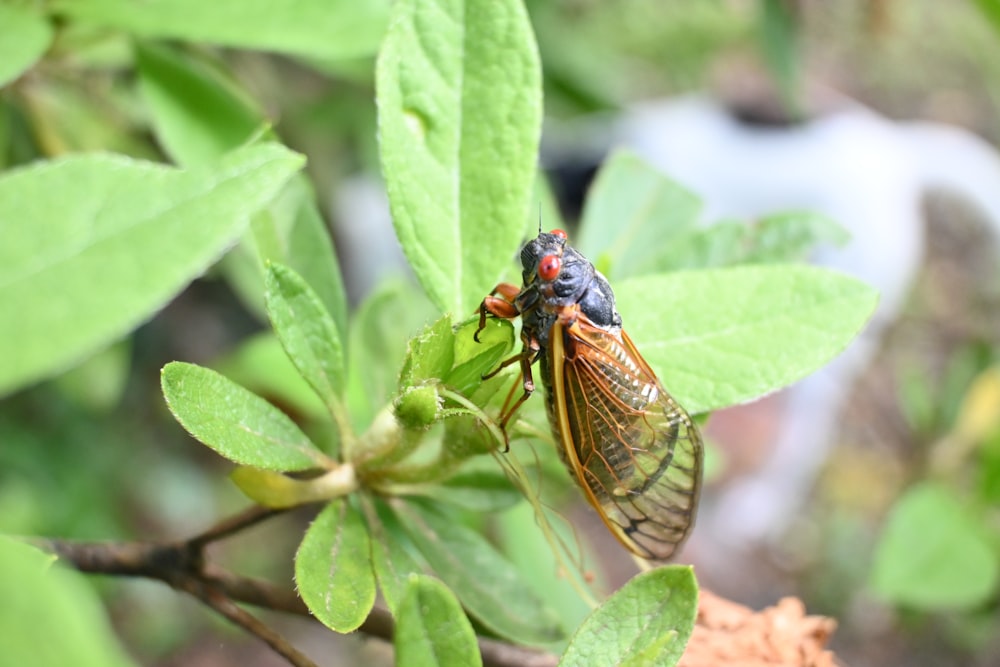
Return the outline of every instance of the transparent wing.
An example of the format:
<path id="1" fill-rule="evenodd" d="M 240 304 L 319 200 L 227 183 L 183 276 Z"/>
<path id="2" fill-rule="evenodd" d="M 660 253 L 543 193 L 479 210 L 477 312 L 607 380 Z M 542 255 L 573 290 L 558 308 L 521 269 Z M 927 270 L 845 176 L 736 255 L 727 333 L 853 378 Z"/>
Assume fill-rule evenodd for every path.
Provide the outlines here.
<path id="1" fill-rule="evenodd" d="M 692 528 L 700 490 L 702 451 L 701 437 L 688 414 L 665 390 L 624 331 L 621 338 L 580 318 L 567 328 L 557 323 L 551 334 L 551 355 L 547 361 L 551 375 L 550 419 L 562 443 L 562 457 L 609 528 L 627 548 L 643 558 L 667 560 L 684 541 Z"/>

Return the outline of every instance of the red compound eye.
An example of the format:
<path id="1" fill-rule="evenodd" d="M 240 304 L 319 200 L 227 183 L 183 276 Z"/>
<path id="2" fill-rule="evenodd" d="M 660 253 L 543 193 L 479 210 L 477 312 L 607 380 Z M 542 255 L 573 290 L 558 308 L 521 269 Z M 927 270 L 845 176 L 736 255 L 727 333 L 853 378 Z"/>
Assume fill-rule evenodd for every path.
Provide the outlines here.
<path id="1" fill-rule="evenodd" d="M 565 239 L 568 237 L 565 231 L 561 229 L 553 229 L 549 233 L 560 238 Z"/>
<path id="2" fill-rule="evenodd" d="M 549 281 L 554 280 L 559 274 L 561 266 L 561 258 L 556 255 L 546 255 L 540 260 L 537 272 L 539 277 L 544 280 Z"/>

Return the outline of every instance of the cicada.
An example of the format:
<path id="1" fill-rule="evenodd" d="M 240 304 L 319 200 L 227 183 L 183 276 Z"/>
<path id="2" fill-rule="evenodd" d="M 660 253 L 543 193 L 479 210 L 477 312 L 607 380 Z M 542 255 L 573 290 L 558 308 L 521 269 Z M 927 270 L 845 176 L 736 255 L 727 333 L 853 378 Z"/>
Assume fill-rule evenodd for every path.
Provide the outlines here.
<path id="1" fill-rule="evenodd" d="M 488 378 L 511 364 L 519 363 L 524 393 L 501 413 L 500 424 L 502 429 L 535 388 L 531 366 L 537 362 L 546 394 L 548 418 L 563 461 L 610 531 L 633 553 L 647 559 L 668 559 L 684 541 L 692 528 L 700 491 L 703 446 L 698 430 L 687 412 L 669 395 L 624 330 L 608 281 L 583 255 L 567 244 L 567 234 L 555 229 L 528 242 L 521 251 L 523 287 L 501 282 L 480 304 L 478 338 L 489 316 L 507 319 L 522 318 L 521 353 L 503 362 Z"/>

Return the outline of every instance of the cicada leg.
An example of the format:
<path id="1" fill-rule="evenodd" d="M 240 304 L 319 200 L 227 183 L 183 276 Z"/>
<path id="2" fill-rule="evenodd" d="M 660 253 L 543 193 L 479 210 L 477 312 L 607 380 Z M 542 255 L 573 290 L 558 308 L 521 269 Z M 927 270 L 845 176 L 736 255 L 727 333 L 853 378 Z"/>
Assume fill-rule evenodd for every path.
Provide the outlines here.
<path id="1" fill-rule="evenodd" d="M 531 367 L 537 357 L 540 348 L 538 342 L 532 338 L 528 338 L 522 333 L 523 346 L 522 352 L 505 360 L 493 371 L 482 377 L 486 379 L 494 376 L 503 369 L 515 363 L 519 363 L 521 384 L 523 391 L 522 395 L 512 403 L 512 399 L 517 387 L 516 382 L 511 388 L 501 410 L 499 425 L 505 439 L 505 452 L 509 450 L 509 435 L 507 429 L 507 425 L 520 407 L 532 394 L 535 389 Z"/>
<path id="2" fill-rule="evenodd" d="M 499 283 L 481 303 L 479 310 L 479 325 L 474 335 L 474 341 L 480 342 L 478 337 L 480 332 L 485 328 L 488 314 L 503 319 L 514 319 L 519 316 L 520 312 L 514 302 L 521 290 L 517 286 L 509 283 Z M 496 298 L 495 294 L 500 294 L 500 298 Z"/>
<path id="3" fill-rule="evenodd" d="M 540 346 L 537 340 L 522 331 L 521 335 L 523 346 L 521 352 L 501 362 L 496 369 L 482 376 L 483 381 L 493 377 L 515 362 L 520 365 L 520 374 L 523 393 L 517 400 L 512 403 L 512 398 L 517 385 L 512 386 L 501 410 L 499 426 L 505 437 L 505 451 L 509 450 L 509 437 L 506 426 L 523 403 L 531 396 L 535 388 L 531 368 L 539 353 Z M 515 302 L 522 290 L 515 285 L 500 282 L 482 302 L 479 309 L 479 325 L 473 339 L 479 342 L 478 334 L 485 328 L 488 315 L 504 319 L 514 319 L 522 314 Z"/>

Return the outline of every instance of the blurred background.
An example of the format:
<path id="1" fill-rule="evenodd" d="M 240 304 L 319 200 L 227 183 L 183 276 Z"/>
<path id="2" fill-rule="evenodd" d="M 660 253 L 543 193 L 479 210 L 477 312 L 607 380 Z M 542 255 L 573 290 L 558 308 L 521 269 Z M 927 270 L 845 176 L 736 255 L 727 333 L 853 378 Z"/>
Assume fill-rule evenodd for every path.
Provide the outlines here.
<path id="1" fill-rule="evenodd" d="M 571 233 L 592 176 L 612 149 L 629 149 L 703 200 L 703 224 L 739 220 L 749 225 L 767 214 L 799 210 L 824 212 L 851 235 L 845 245 L 817 244 L 809 259 L 868 280 L 883 294 L 878 312 L 860 339 L 826 370 L 777 395 L 713 415 L 706 428 L 711 460 L 698 527 L 678 562 L 693 562 L 703 587 L 757 608 L 789 595 L 801 596 L 810 612 L 835 617 L 840 625 L 832 646 L 845 665 L 996 665 L 1000 651 L 997 563 L 1000 559 L 1000 160 L 1000 3 L 993 0 L 617 0 L 530 0 L 528 4 L 542 55 L 546 109 L 542 161 Z M 134 335 L 63 376 L 0 401 L 0 531 L 92 539 L 187 536 L 245 505 L 222 460 L 188 438 L 167 414 L 159 390 L 159 367 L 175 358 L 210 365 L 251 387 L 263 385 L 275 348 L 254 344 L 265 325 L 218 275 L 198 281 Z M 315 64 L 262 53 L 219 50 L 215 54 L 265 109 L 285 143 L 305 154 L 337 246 L 351 302 L 356 305 L 391 276 L 406 275 L 379 182 L 371 58 Z M 120 35 L 100 34 L 88 59 L 65 62 L 31 81 L 31 90 L 0 98 L 8 117 L 7 165 L 51 152 L 41 121 L 74 130 L 63 138 L 73 150 L 104 148 L 147 157 L 158 155 L 135 103 L 128 42 Z M 148 665 L 271 665 L 279 661 L 187 599 L 157 584 L 100 580 L 116 625 L 133 655 Z M 302 523 L 276 521 L 226 545 L 219 556 L 238 571 L 291 583 L 291 558 Z M 299 619 L 273 619 L 307 654 L 326 654 L 327 632 Z M 595 528 L 604 574 L 613 583 L 630 575 L 633 565 Z M 582 526 L 598 522 L 584 509 L 569 512 Z M 381 650 L 355 641 L 348 652 Z"/>

